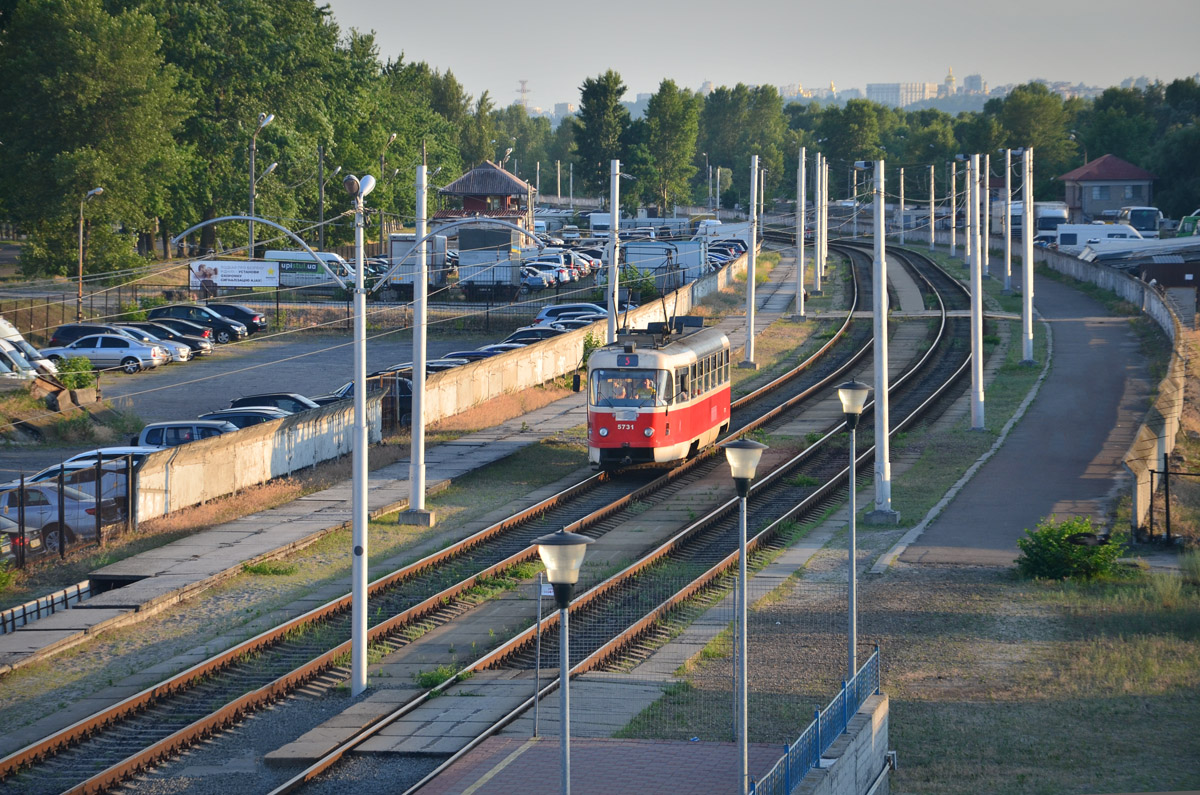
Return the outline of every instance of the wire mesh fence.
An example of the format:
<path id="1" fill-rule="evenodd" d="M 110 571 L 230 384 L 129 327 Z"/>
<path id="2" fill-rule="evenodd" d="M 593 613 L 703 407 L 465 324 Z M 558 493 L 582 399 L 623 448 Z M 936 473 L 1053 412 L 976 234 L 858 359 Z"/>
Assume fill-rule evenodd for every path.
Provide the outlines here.
<path id="1" fill-rule="evenodd" d="M 632 650 L 571 682 L 571 733 L 578 736 L 725 742 L 735 740 L 735 604 L 730 577 L 703 594 L 633 643 Z M 847 597 L 845 585 L 791 581 L 775 589 L 751 580 L 748 598 L 748 718 L 750 743 L 790 744 L 840 690 L 847 671 Z M 597 623 L 573 618 L 569 629 L 572 666 L 612 636 Z M 686 583 L 682 580 L 649 582 L 640 604 L 611 622 L 639 619 L 651 606 L 660 604 Z M 557 678 L 560 649 L 556 632 L 543 638 L 540 660 L 542 686 Z M 557 694 L 553 694 L 540 705 L 539 734 L 557 734 Z M 533 733 L 533 716 L 526 716 L 512 728 L 515 733 Z M 554 609 L 551 599 L 543 603 L 545 614 Z M 859 657 L 864 661 L 871 653 L 865 648 Z M 534 670 L 524 672 L 532 681 Z"/>

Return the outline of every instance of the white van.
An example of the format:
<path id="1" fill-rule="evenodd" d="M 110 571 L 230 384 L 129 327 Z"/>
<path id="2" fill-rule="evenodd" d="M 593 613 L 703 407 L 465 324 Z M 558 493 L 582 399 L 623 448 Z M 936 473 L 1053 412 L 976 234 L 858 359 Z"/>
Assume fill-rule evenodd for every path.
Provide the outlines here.
<path id="1" fill-rule="evenodd" d="M 13 324 L 0 317 L 0 339 L 9 343 L 19 351 L 24 358 L 37 368 L 40 373 L 53 376 L 57 374 L 57 367 L 53 361 L 45 357 L 27 341 L 23 337 Z"/>
<path id="2" fill-rule="evenodd" d="M 1114 224 L 1095 223 L 1091 224 L 1061 224 L 1057 226 L 1056 241 L 1058 250 L 1065 253 L 1078 253 L 1089 244 L 1111 239 L 1142 239 L 1142 235 L 1134 228 L 1125 224 Z"/>
<path id="3" fill-rule="evenodd" d="M 1143 238 L 1158 238 L 1160 226 L 1163 220 L 1163 214 L 1157 207 L 1139 206 L 1125 206 L 1120 209 L 1116 222 L 1120 224 L 1126 224 L 1138 230 Z"/>

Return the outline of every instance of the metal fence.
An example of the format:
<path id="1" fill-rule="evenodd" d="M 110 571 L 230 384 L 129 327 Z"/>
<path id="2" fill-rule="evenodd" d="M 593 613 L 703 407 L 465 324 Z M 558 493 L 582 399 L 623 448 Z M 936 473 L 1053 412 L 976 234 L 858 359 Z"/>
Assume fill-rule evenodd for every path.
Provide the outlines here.
<path id="1" fill-rule="evenodd" d="M 870 696 L 879 692 L 879 651 L 877 646 L 868 660 L 860 667 L 851 681 L 842 683 L 842 689 L 824 709 L 815 711 L 814 719 L 795 741 L 788 746 L 783 756 L 771 771 L 752 784 L 750 792 L 766 795 L 790 795 L 799 785 L 810 770 L 818 765 L 823 754 L 847 728 L 850 721 Z"/>
<path id="2" fill-rule="evenodd" d="M 17 567 L 24 568 L 33 558 L 54 555 L 64 559 L 70 548 L 90 544 L 103 545 L 104 541 L 121 532 L 134 532 L 137 528 L 136 495 L 138 467 L 130 455 L 118 459 L 98 460 L 92 465 L 76 468 L 61 465 L 49 477 L 36 481 L 27 481 L 24 475 L 13 485 L 0 491 L 0 535 L 3 539 L 0 555 L 13 561 Z"/>

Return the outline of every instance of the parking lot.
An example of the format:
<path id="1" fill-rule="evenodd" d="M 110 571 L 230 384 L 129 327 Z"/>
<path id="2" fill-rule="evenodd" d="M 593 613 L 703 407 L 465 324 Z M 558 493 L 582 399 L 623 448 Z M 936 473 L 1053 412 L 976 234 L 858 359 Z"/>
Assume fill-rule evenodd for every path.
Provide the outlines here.
<path id="1" fill-rule="evenodd" d="M 147 423 L 192 418 L 207 411 L 227 407 L 233 398 L 257 393 L 283 391 L 312 395 L 327 393 L 353 378 L 353 340 L 348 332 L 316 335 L 289 335 L 220 346 L 214 354 L 185 364 L 172 364 L 132 375 L 105 373 L 101 381 L 102 396 L 117 408 L 131 411 Z M 95 445 L 89 444 L 74 447 L 0 449 L 0 479 L 5 480 L 34 472 Z M 367 372 L 412 360 L 412 343 L 408 335 L 393 334 L 372 338 L 368 334 L 367 353 Z M 428 340 L 428 358 L 433 359 L 455 350 L 474 348 L 503 339 L 504 332 L 495 332 L 488 337 L 458 336 Z M 121 438 L 113 443 L 121 444 L 129 441 Z"/>

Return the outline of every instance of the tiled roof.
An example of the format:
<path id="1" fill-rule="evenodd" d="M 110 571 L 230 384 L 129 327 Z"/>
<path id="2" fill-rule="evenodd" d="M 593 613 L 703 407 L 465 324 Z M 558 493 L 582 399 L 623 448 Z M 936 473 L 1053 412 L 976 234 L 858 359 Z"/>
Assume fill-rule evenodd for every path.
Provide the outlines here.
<path id="1" fill-rule="evenodd" d="M 527 196 L 533 190 L 530 185 L 490 161 L 486 161 L 438 191 L 442 195 L 465 196 Z"/>
<path id="2" fill-rule="evenodd" d="M 1107 154 L 1056 178 L 1061 181 L 1081 182 L 1127 180 L 1146 181 L 1156 179 L 1155 175 L 1111 154 Z"/>

